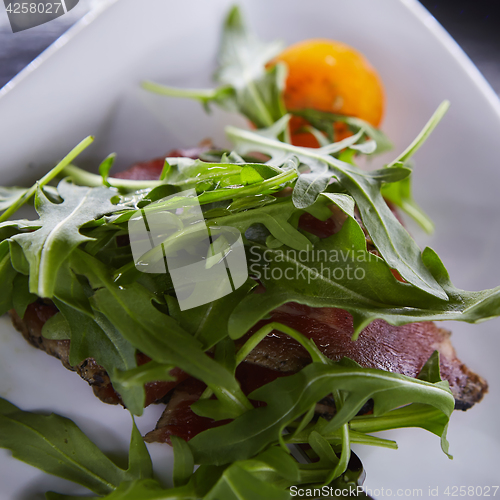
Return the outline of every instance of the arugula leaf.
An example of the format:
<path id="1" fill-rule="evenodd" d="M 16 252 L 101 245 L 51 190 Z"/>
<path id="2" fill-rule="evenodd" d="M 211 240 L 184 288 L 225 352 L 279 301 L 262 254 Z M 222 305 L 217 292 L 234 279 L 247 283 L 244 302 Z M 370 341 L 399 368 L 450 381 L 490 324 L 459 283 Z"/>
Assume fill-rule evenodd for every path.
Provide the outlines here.
<path id="1" fill-rule="evenodd" d="M 350 421 L 369 398 L 374 400 L 374 415 L 379 416 L 398 406 L 414 402 L 419 402 L 433 406 L 443 413 L 448 419 L 454 407 L 454 398 L 444 382 L 433 384 L 397 374 L 340 363 L 328 365 L 316 363 L 312 363 L 296 374 L 278 379 L 254 391 L 248 397 L 267 403 L 265 407 L 256 408 L 245 413 L 228 424 L 202 432 L 188 442 L 197 463 L 224 464 L 251 457 L 269 445 L 279 442 L 283 429 L 289 424 L 309 410 L 312 405 L 330 393 L 333 386 L 347 394 L 342 407 L 324 429 L 324 432 L 330 432 L 341 427 L 345 423 Z"/>
<path id="2" fill-rule="evenodd" d="M 69 258 L 61 264 L 58 271 L 56 283 L 54 291 L 54 296 L 57 300 L 66 304 L 72 308 L 92 318 L 93 317 L 93 313 L 88 296 L 88 288 L 84 282 L 79 277 L 74 274 L 69 265 Z"/>
<path id="3" fill-rule="evenodd" d="M 320 164 L 310 169 L 313 171 L 309 173 L 302 173 L 299 177 L 293 189 L 292 198 L 293 204 L 298 208 L 307 208 L 315 203 L 320 193 L 321 193 L 325 190 L 333 176 L 326 164 Z M 309 162 L 311 165 L 313 162 Z"/>
<path id="4" fill-rule="evenodd" d="M 0 242 L 0 281 L 2 284 L 2 292 L 0 295 L 0 316 L 4 314 L 13 307 L 12 300 L 14 280 L 17 274 L 16 270 L 12 267 L 9 246 L 9 242 L 6 240 Z"/>
<path id="5" fill-rule="evenodd" d="M 188 484 L 184 486 L 165 489 L 155 480 L 145 479 L 124 482 L 103 500 L 166 500 L 170 499 L 185 500 L 215 499 L 220 500 L 242 500 L 286 498 L 290 496 L 289 485 L 323 483 L 330 469 L 312 468 L 315 464 L 298 464 L 288 453 L 277 447 L 272 447 L 252 459 L 237 462 L 229 467 L 220 467 L 203 465 L 192 475 Z M 347 470 L 343 475 L 330 484 L 335 490 L 347 490 L 361 484 L 364 472 L 359 460 L 354 454 Z M 79 500 L 85 497 L 61 495 L 49 492 L 46 500 Z M 251 480 L 252 488 L 247 488 Z M 357 495 L 367 499 L 365 495 Z"/>
<path id="6" fill-rule="evenodd" d="M 103 184 L 103 179 L 101 175 L 94 174 L 70 164 L 64 167 L 60 173 L 60 174 L 76 184 L 89 187 L 101 187 Z M 121 191 L 135 191 L 143 189 L 147 189 L 164 185 L 164 181 L 124 179 L 109 177 L 105 180 L 107 180 L 111 187 L 117 188 Z"/>
<path id="7" fill-rule="evenodd" d="M 188 483 L 189 480 L 193 473 L 194 465 L 194 460 L 190 449 L 186 442 L 182 439 L 172 434 L 171 440 L 174 451 L 174 457 L 173 480 L 174 486 L 182 486 Z"/>
<path id="8" fill-rule="evenodd" d="M 214 185 L 226 177 L 239 177 L 242 169 L 242 165 L 231 163 L 209 163 L 198 159 L 182 158 L 168 158 L 169 168 L 166 172 L 163 180 L 167 183 L 173 185 L 180 186 L 186 189 L 193 187 L 200 182 L 208 182 Z"/>
<path id="9" fill-rule="evenodd" d="M 252 226 L 259 223 L 264 225 L 274 237 L 282 243 L 297 250 L 305 250 L 313 248 L 308 238 L 301 233 L 297 228 L 298 218 L 303 212 L 295 207 L 291 200 L 281 199 L 272 204 L 261 207 L 257 210 L 251 210 L 217 218 L 214 220 L 208 219 L 207 226 L 230 226 L 236 228 L 243 234 Z"/>
<path id="10" fill-rule="evenodd" d="M 311 357 L 312 361 L 325 364 L 329 364 L 332 362 L 322 354 L 313 341 L 294 329 L 280 323 L 273 322 L 267 324 L 251 335 L 245 343 L 238 351 L 236 356 L 234 343 L 231 339 L 226 339 L 218 344 L 215 353 L 215 359 L 219 362 L 234 374 L 237 366 L 242 363 L 251 351 L 268 335 L 274 330 L 282 332 L 288 335 L 299 343 L 304 347 Z M 191 408 L 197 415 L 219 420 L 227 418 L 236 418 L 238 414 L 229 415 L 220 402 L 208 399 L 212 394 L 211 389 L 206 389 L 199 399 L 199 400 L 192 404 Z M 313 417 L 312 409 L 308 413 L 309 419 Z"/>
<path id="11" fill-rule="evenodd" d="M 51 474 L 58 476 L 84 486 L 96 493 L 102 495 L 109 493 L 124 481 L 152 477 L 152 471 L 150 457 L 134 422 L 129 455 L 129 466 L 127 470 L 121 469 L 100 451 L 71 420 L 55 414 L 46 416 L 21 410 L 7 401 L 0 398 L 0 447 L 6 448 L 12 451 L 14 457 Z"/>
<path id="12" fill-rule="evenodd" d="M 338 462 L 328 476 L 325 482 L 328 483 L 342 475 L 347 469 L 350 458 L 351 449 L 350 448 L 350 431 L 348 422 L 346 422 L 338 428 L 341 432 L 341 453 Z M 339 390 L 335 389 L 331 392 L 334 398 L 337 414 L 342 412 L 346 399 L 346 394 Z M 325 426 L 325 431 L 330 425 Z"/>
<path id="13" fill-rule="evenodd" d="M 433 223 L 425 213 L 418 205 L 413 198 L 411 187 L 411 178 L 407 178 L 394 184 L 383 185 L 382 192 L 383 197 L 402 209 L 415 220 L 428 233 L 432 233 L 434 229 Z M 423 144 L 446 113 L 450 104 L 448 101 L 444 101 L 438 108 L 419 134 L 403 153 L 387 166 L 409 166 L 409 160 L 414 154 Z"/>
<path id="14" fill-rule="evenodd" d="M 331 469 L 324 481 L 325 485 L 340 477 L 346 471 L 350 456 L 349 429 L 347 423 L 342 426 L 342 447 L 340 460 L 327 440 L 315 430 L 311 431 L 308 437 L 308 443 L 312 449 L 309 455 L 315 454 L 320 459 L 309 465 L 308 469 Z"/>
<path id="15" fill-rule="evenodd" d="M 273 322 L 265 325 L 251 335 L 245 343 L 239 350 L 236 357 L 236 364 L 239 365 L 262 340 L 274 330 L 281 332 L 286 334 L 301 344 L 311 357 L 312 361 L 325 364 L 330 364 L 332 361 L 325 357 L 317 347 L 313 340 L 308 338 L 296 330 L 290 327 L 277 322 Z"/>
<path id="16" fill-rule="evenodd" d="M 126 407 L 134 414 L 141 415 L 144 407 L 145 394 L 143 386 L 125 386 L 120 383 L 120 379 L 114 377 L 116 370 L 131 370 L 137 366 L 135 355 L 136 349 L 116 329 L 113 325 L 102 313 L 95 311 L 93 318 L 79 311 L 56 299 L 55 303 L 61 313 L 69 324 L 71 335 L 69 362 L 73 367 L 88 358 L 94 358 L 107 372 L 114 388 L 120 395 Z"/>
<path id="17" fill-rule="evenodd" d="M 228 321 L 230 316 L 234 309 L 241 301 L 257 285 L 254 280 L 249 279 L 245 284 L 232 293 L 215 301 L 197 307 L 183 312 L 179 311 L 179 316 L 176 318 L 184 329 L 195 337 L 201 343 L 206 351 L 211 348 L 228 336 Z"/>
<path id="18" fill-rule="evenodd" d="M 255 195 L 270 194 L 280 190 L 288 183 L 294 181 L 297 176 L 296 165 L 295 161 L 291 160 L 284 163 L 280 173 L 271 177 L 265 179 L 261 182 L 238 186 L 223 187 L 210 191 L 206 191 L 200 194 L 197 198 L 198 203 L 202 205 L 231 199 L 232 200 L 239 198 Z M 185 206 L 185 203 L 192 204 L 192 200 L 188 200 L 183 196 L 170 198 L 166 203 L 161 200 L 156 203 L 149 205 L 147 209 L 154 209 L 175 208 Z M 256 164 L 251 166 L 256 169 Z"/>
<path id="19" fill-rule="evenodd" d="M 325 146 L 326 146 L 332 142 L 334 142 L 333 138 L 331 139 L 327 138 L 320 130 L 309 125 L 306 125 L 303 129 L 313 135 L 314 137 L 317 141 L 320 147 Z M 333 136 L 333 131 L 332 133 L 332 138 Z"/>
<path id="20" fill-rule="evenodd" d="M 42 337 L 53 340 L 71 340 L 71 331 L 70 326 L 63 314 L 59 312 L 53 316 L 48 319 L 43 325 L 42 330 Z"/>
<path id="21" fill-rule="evenodd" d="M 115 207 L 115 212 L 122 212 L 117 215 L 87 222 L 86 227 L 112 223 L 120 224 L 128 221 L 138 208 L 147 207 L 147 210 L 157 210 L 177 208 L 190 205 L 194 202 L 204 205 L 233 199 L 233 204 L 227 207 L 228 213 L 239 211 L 269 203 L 275 199 L 267 195 L 277 192 L 296 179 L 298 162 L 292 156 L 288 156 L 276 165 L 256 163 L 214 163 L 184 158 L 170 158 L 164 181 L 134 181 L 108 178 L 108 182 L 121 189 L 131 189 L 133 183 L 141 183 L 134 187 L 136 191 L 127 196 L 119 197 L 119 205 Z M 69 166 L 64 171 L 73 181 L 96 187 L 102 184 L 101 177 L 84 171 L 73 166 Z M 175 197 L 170 196 L 182 187 L 187 188 L 196 187 L 200 195 L 194 200 L 182 194 Z M 161 198 L 170 197 L 166 202 Z"/>
<path id="22" fill-rule="evenodd" d="M 29 292 L 29 280 L 28 276 L 21 274 L 17 274 L 13 280 L 12 301 L 12 305 L 14 309 L 20 318 L 23 318 L 28 305 L 35 301 L 37 298 L 37 296 Z"/>
<path id="23" fill-rule="evenodd" d="M 170 374 L 171 370 L 176 367 L 172 365 L 163 364 L 154 361 L 150 361 L 146 363 L 130 370 L 122 371 L 115 370 L 113 374 L 113 379 L 123 387 L 128 388 L 128 387 L 137 386 L 141 387 L 148 382 L 169 381 L 175 380 L 175 377 Z"/>
<path id="24" fill-rule="evenodd" d="M 196 378 L 204 381 L 227 406 L 240 413 L 250 409 L 251 405 L 241 390 L 237 382 L 228 371 L 204 353 L 201 344 L 181 328 L 173 318 L 160 312 L 153 304 L 157 297 L 137 282 L 121 286 L 116 284 L 106 267 L 96 259 L 78 249 L 71 255 L 71 267 L 76 273 L 87 277 L 94 290 L 91 300 L 93 307 L 102 313 L 128 341 L 143 353 L 159 363 L 177 366 Z"/>
<path id="25" fill-rule="evenodd" d="M 111 187 L 107 179 L 108 179 L 109 173 L 114 164 L 114 163 L 116 159 L 116 153 L 111 153 L 111 154 L 107 156 L 99 166 L 99 173 L 102 177 L 102 181 L 104 186 Z"/>
<path id="26" fill-rule="evenodd" d="M 239 165 L 242 173 L 247 167 L 253 171 L 252 177 L 258 173 L 263 180 L 246 185 L 233 185 L 218 187 L 212 190 L 204 191 L 196 197 L 191 197 L 181 193 L 176 196 L 171 196 L 166 200 L 160 199 L 144 207 L 144 211 L 155 211 L 168 210 L 190 206 L 194 204 L 207 205 L 229 200 L 233 200 L 234 208 L 238 211 L 245 210 L 245 206 L 238 206 L 237 202 L 241 199 L 243 203 L 256 201 L 253 197 L 258 196 L 265 196 L 281 190 L 296 179 L 298 175 L 296 168 L 298 163 L 293 159 L 286 159 L 282 168 L 277 175 L 270 176 L 270 172 L 275 173 L 275 169 L 267 165 L 252 164 L 248 165 Z M 107 223 L 120 224 L 126 222 L 135 214 L 135 210 L 121 204 L 115 211 L 125 208 L 122 213 L 109 217 L 104 218 L 101 223 Z M 140 200 L 135 200 L 133 204 L 138 205 L 147 199 L 144 195 Z M 268 199 L 257 201 L 257 205 L 263 205 L 262 201 L 268 204 Z"/>
<path id="27" fill-rule="evenodd" d="M 283 478 L 293 483 L 300 481 L 300 471 L 297 462 L 293 459 L 289 453 L 279 446 L 272 446 L 252 459 L 250 460 L 260 462 L 270 467 Z"/>
<path id="28" fill-rule="evenodd" d="M 5 210 L 8 208 L 19 199 L 26 193 L 27 189 L 22 187 L 0 187 L 0 212 Z"/>
<path id="29" fill-rule="evenodd" d="M 153 470 L 151 458 L 145 443 L 136 425 L 133 416 L 132 419 L 132 424 L 133 422 L 131 439 L 129 449 L 129 459 L 128 463 L 127 476 L 124 480 L 137 479 L 149 479 L 153 477 Z"/>
<path id="30" fill-rule="evenodd" d="M 223 471 L 216 471 L 211 468 L 207 470 L 203 468 L 193 476 L 189 484 L 184 486 L 165 489 L 156 481 L 150 479 L 123 483 L 114 491 L 102 500 L 198 500 L 272 500 L 289 499 L 290 493 L 283 487 L 278 487 L 258 478 L 257 474 L 261 471 L 247 470 L 251 465 L 244 462 L 230 466 Z M 80 500 L 85 497 L 73 497 L 51 493 L 47 496 L 47 500 Z M 209 473 L 213 476 L 219 472 L 214 485 L 206 486 Z M 256 461 L 257 466 L 270 468 L 269 466 Z"/>
<path id="31" fill-rule="evenodd" d="M 215 76 L 216 80 L 222 84 L 231 85 L 235 91 L 237 104 L 240 111 L 246 116 L 258 127 L 270 126 L 285 114 L 284 104 L 282 100 L 281 92 L 284 86 L 285 73 L 283 65 L 276 65 L 270 69 L 265 68 L 266 63 L 280 52 L 283 46 L 281 42 L 262 43 L 249 33 L 244 24 L 239 10 L 236 6 L 231 9 L 225 21 L 219 55 L 219 68 Z"/>
<path id="32" fill-rule="evenodd" d="M 380 130 L 374 127 L 369 123 L 359 118 L 331 113 L 326 112 L 313 109 L 304 109 L 302 110 L 288 110 L 292 115 L 302 117 L 315 128 L 327 134 L 330 142 L 334 142 L 334 129 L 333 125 L 337 122 L 346 124 L 353 132 L 358 132 L 362 129 L 368 137 L 375 141 L 377 150 L 373 151 L 378 154 L 391 150 L 393 146 L 391 142 L 385 134 Z"/>
<path id="33" fill-rule="evenodd" d="M 326 467 L 334 469 L 339 462 L 339 460 L 332 448 L 326 439 L 314 430 L 309 433 L 308 439 L 308 443 L 319 458 L 319 462 L 315 464 L 314 463 L 315 467 L 326 468 Z"/>
<path id="34" fill-rule="evenodd" d="M 104 497 L 93 497 L 85 496 L 76 495 L 78 496 L 61 494 L 51 491 L 48 492 L 46 492 L 45 497 L 46 500 L 80 500 L 84 499 L 91 500 L 97 500 L 102 498 Z"/>
<path id="35" fill-rule="evenodd" d="M 8 242 L 9 242 L 10 254 L 10 258 L 12 266 L 18 273 L 28 276 L 29 274 L 29 264 L 21 246 L 17 243 L 11 238 Z M 12 223 L 17 225 L 17 222 Z"/>
<path id="36" fill-rule="evenodd" d="M 331 444 L 335 446 L 342 445 L 342 438 L 343 428 L 327 433 L 322 433 L 328 421 L 321 417 L 316 422 L 311 423 L 302 429 L 295 427 L 295 423 L 288 424 L 287 428 L 294 430 L 293 434 L 286 435 L 283 439 L 286 444 L 298 444 L 307 443 L 310 434 L 313 430 L 318 432 Z M 349 421 L 349 439 L 350 443 L 394 449 L 398 448 L 395 441 L 369 435 L 366 434 L 362 431 L 357 431 L 353 430 L 351 424 L 354 420 Z M 388 430 L 392 427 L 384 427 L 383 430 Z M 314 415 L 315 404 L 312 412 Z M 441 413 L 436 409 L 436 414 Z M 420 426 L 418 425 L 411 425 L 414 427 Z M 385 417 L 376 417 L 382 419 Z"/>
<path id="37" fill-rule="evenodd" d="M 205 183 L 212 186 L 219 186 L 223 187 L 233 185 L 244 185 L 262 181 L 283 173 L 279 168 L 264 164 L 256 163 L 248 163 L 244 162 L 238 163 L 225 162 L 221 163 L 209 163 L 198 159 L 194 160 L 187 158 L 168 158 L 169 168 L 164 177 L 164 181 L 168 184 L 182 187 L 186 189 Z"/>
<path id="38" fill-rule="evenodd" d="M 225 468 L 204 465 L 200 466 L 186 487 L 190 487 L 194 498 L 202 498 L 206 500 L 242 500 L 267 499 L 271 500 L 283 498 L 289 498 L 289 492 L 286 487 L 301 480 L 298 464 L 288 453 L 276 447 L 272 447 L 250 460 L 239 461 Z M 167 490 L 167 494 L 172 490 Z"/>
<path id="39" fill-rule="evenodd" d="M 449 453 L 449 444 L 446 438 L 448 419 L 441 411 L 426 404 L 412 403 L 412 404 L 393 410 L 382 416 L 366 415 L 354 417 L 349 423 L 350 429 L 360 431 L 364 433 L 400 428 L 419 427 L 428 431 L 436 435 L 441 438 L 441 447 L 444 453 L 451 459 L 453 458 Z"/>
<path id="40" fill-rule="evenodd" d="M 215 89 L 184 89 L 172 87 L 148 81 L 144 81 L 141 85 L 143 89 L 155 93 L 171 97 L 187 98 L 197 100 L 201 103 L 207 112 L 210 110 L 209 105 L 213 103 L 217 104 L 222 107 L 231 109 L 234 105 L 234 100 L 235 96 L 234 89 L 229 85 L 224 85 Z"/>
<path id="41" fill-rule="evenodd" d="M 440 358 L 439 351 L 435 350 L 424 365 L 419 373 L 417 378 L 433 383 L 438 382 L 442 380 L 440 373 Z"/>
<path id="42" fill-rule="evenodd" d="M 168 489 L 164 489 L 159 482 L 153 479 L 142 479 L 140 480 L 123 482 L 112 492 L 104 497 L 88 497 L 63 495 L 52 492 L 46 494 L 46 500 L 142 500 L 199 500 L 192 486 Z"/>
<path id="43" fill-rule="evenodd" d="M 370 174 L 364 174 L 354 169 L 346 167 L 340 168 L 334 168 L 341 184 L 355 200 L 360 212 L 363 223 L 376 247 L 388 264 L 399 272 L 404 279 L 430 294 L 445 300 L 446 296 L 422 261 L 420 249 L 384 201 L 380 190 L 383 182 L 394 182 L 401 179 L 383 181 L 380 177 L 376 177 L 374 172 Z M 407 171 L 403 179 L 408 175 Z"/>
<path id="44" fill-rule="evenodd" d="M 295 154 L 301 162 L 306 164 L 311 160 L 326 164 L 338 178 L 341 184 L 354 199 L 360 211 L 364 225 L 378 250 L 390 266 L 398 271 L 404 279 L 430 294 L 443 299 L 448 297 L 423 263 L 419 248 L 391 211 L 383 199 L 380 190 L 383 182 L 394 182 L 406 177 L 410 171 L 406 171 L 398 180 L 397 170 L 401 167 L 393 167 L 369 173 L 354 168 L 350 165 L 331 156 L 332 151 L 336 149 L 334 145 L 316 149 L 292 146 L 261 134 L 232 127 L 226 127 L 226 133 L 235 145 L 237 150 L 242 153 L 257 149 L 273 156 L 281 157 L 285 154 Z M 385 176 L 384 171 L 388 174 L 390 170 L 391 175 Z"/>
<path id="45" fill-rule="evenodd" d="M 30 268 L 30 292 L 34 293 L 41 297 L 52 298 L 56 282 L 56 278 L 58 269 L 71 252 L 83 242 L 89 241 L 89 238 L 81 234 L 79 230 L 85 223 L 107 213 L 112 213 L 118 208 L 110 203 L 110 191 L 105 188 L 89 188 L 72 185 L 66 181 L 61 181 L 58 187 L 58 191 L 64 201 L 59 204 L 51 203 L 39 187 L 36 193 L 35 207 L 41 219 L 35 221 L 27 221 L 22 223 L 22 228 L 31 227 L 34 231 L 15 235 L 11 238 L 22 247 Z"/>
<path id="46" fill-rule="evenodd" d="M 222 499 L 227 500 L 288 500 L 290 496 L 289 492 L 277 487 L 270 483 L 259 480 L 252 474 L 248 472 L 236 463 L 226 469 L 213 489 L 204 498 L 204 500 L 218 500 Z"/>
<path id="47" fill-rule="evenodd" d="M 395 409 L 381 416 L 368 415 L 356 416 L 349 423 L 351 429 L 357 431 L 365 433 L 374 432 L 391 429 L 411 427 L 420 427 L 439 436 L 445 431 L 448 420 L 444 414 L 437 409 L 425 404 L 414 403 L 403 407 Z"/>
<path id="48" fill-rule="evenodd" d="M 345 194 L 339 193 L 330 193 L 326 192 L 321 195 L 328 200 L 333 203 L 343 211 L 347 215 L 354 219 L 355 216 L 355 203 L 354 199 L 350 196 Z M 317 218 L 321 218 L 318 215 Z"/>

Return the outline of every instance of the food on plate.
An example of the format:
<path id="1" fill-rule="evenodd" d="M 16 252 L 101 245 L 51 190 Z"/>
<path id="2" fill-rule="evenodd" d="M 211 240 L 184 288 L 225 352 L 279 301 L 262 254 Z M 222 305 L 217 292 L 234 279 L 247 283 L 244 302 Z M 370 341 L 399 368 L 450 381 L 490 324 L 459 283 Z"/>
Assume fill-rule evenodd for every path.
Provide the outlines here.
<path id="1" fill-rule="evenodd" d="M 173 150 L 163 158 L 146 161 L 112 176 L 114 154 L 103 160 L 96 175 L 76 167 L 72 161 L 94 140 L 89 136 L 31 188 L 1 188 L 0 221 L 0 313 L 10 312 L 15 326 L 30 343 L 56 357 L 86 380 L 103 402 L 122 405 L 138 417 L 150 403 L 166 404 L 163 416 L 145 437 L 146 442 L 169 442 L 174 448 L 173 488 L 164 488 L 153 476 L 150 457 L 134 423 L 127 470 L 114 464 L 67 418 L 26 413 L 0 398 L 0 446 L 13 450 L 13 455 L 50 473 L 80 483 L 101 497 L 112 499 L 193 498 L 290 498 L 290 487 L 324 485 L 335 489 L 361 488 L 364 468 L 351 450 L 351 443 L 396 448 L 396 442 L 373 435 L 379 431 L 403 427 L 420 427 L 440 437 L 442 450 L 448 455 L 446 429 L 453 409 L 468 410 L 487 393 L 487 382 L 460 362 L 450 341 L 450 333 L 433 322 L 452 319 L 474 323 L 500 315 L 500 288 L 473 293 L 455 288 L 437 254 L 428 247 L 422 252 L 400 222 L 398 210 L 405 210 L 427 230 L 432 225 L 411 196 L 411 158 L 447 110 L 447 103 L 442 104 L 412 144 L 389 164 L 369 171 L 356 166 L 358 157 L 387 151 L 391 144 L 377 126 L 384 108 L 380 82 L 361 55 L 338 43 L 311 41 L 299 46 L 301 57 L 311 49 L 315 57 L 326 43 L 340 57 L 357 58 L 380 93 L 358 108 L 326 109 L 320 101 L 307 101 L 307 89 L 293 89 L 304 105 L 287 101 L 286 69 L 297 46 L 283 53 L 279 43 L 264 44 L 247 32 L 237 8 L 232 9 L 225 23 L 214 90 L 183 90 L 148 82 L 143 87 L 165 95 L 198 99 L 207 109 L 214 105 L 241 112 L 256 128 L 226 127 L 235 150 L 218 150 L 208 140 L 189 150 Z M 318 148 L 293 145 L 293 118 L 299 118 Z M 39 220 L 10 220 L 19 208 L 33 199 Z M 346 84 L 346 107 L 353 73 L 334 75 L 338 86 Z"/>

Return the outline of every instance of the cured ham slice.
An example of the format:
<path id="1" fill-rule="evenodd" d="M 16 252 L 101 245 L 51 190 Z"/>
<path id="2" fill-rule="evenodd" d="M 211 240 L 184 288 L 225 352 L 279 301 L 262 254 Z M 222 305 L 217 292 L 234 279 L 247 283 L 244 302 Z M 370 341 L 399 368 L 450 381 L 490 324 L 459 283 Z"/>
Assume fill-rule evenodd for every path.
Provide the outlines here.
<path id="1" fill-rule="evenodd" d="M 313 340 L 321 351 L 330 359 L 337 361 L 345 356 L 368 368 L 374 368 L 397 373 L 412 377 L 417 377 L 425 363 L 436 349 L 440 354 L 440 370 L 442 378 L 448 381 L 456 400 L 456 409 L 466 410 L 481 400 L 488 386 L 485 380 L 470 370 L 458 359 L 450 339 L 451 333 L 447 330 L 437 327 L 433 322 L 414 323 L 401 326 L 393 326 L 382 320 L 376 320 L 362 331 L 357 341 L 352 342 L 353 324 L 351 315 L 344 310 L 333 308 L 311 308 L 300 304 L 289 303 L 274 311 L 268 321 L 259 323 L 252 332 L 272 320 L 294 328 Z M 311 361 L 307 352 L 299 343 L 282 333 L 274 331 L 264 339 L 247 357 L 246 361 L 277 370 L 296 372 Z"/>

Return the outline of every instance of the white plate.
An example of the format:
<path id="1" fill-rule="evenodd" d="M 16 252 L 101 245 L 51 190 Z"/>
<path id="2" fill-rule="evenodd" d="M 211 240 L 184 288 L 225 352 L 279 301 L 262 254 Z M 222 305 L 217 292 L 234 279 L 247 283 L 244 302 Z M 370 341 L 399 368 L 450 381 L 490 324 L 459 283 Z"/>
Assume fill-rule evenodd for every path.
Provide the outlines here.
<path id="1" fill-rule="evenodd" d="M 236 119 L 219 112 L 207 117 L 196 103 L 150 96 L 137 88 L 141 80 L 150 79 L 176 85 L 194 86 L 207 84 L 214 66 L 221 21 L 233 1 L 223 0 L 181 2 L 116 0 L 98 15 L 88 16 L 0 92 L 1 184 L 25 183 L 38 176 L 90 132 L 98 137 L 95 145 L 84 154 L 85 161 L 99 160 L 112 151 L 118 152 L 122 165 L 165 153 L 171 147 L 192 145 L 207 136 L 224 145 L 223 124 Z M 500 268 L 496 261 L 500 240 L 498 227 L 500 170 L 496 151 L 500 128 L 500 106 L 497 97 L 467 57 L 425 9 L 413 0 L 310 0 L 306 2 L 283 0 L 246 0 L 241 3 L 252 27 L 265 39 L 282 38 L 288 43 L 315 36 L 339 39 L 361 50 L 379 71 L 386 85 L 387 110 L 384 128 L 401 152 L 444 98 L 451 100 L 452 109 L 418 155 L 414 184 L 418 200 L 436 222 L 436 235 L 429 238 L 414 230 L 419 243 L 432 245 L 442 257 L 456 285 L 472 290 L 500 285 Z M 500 457 L 500 436 L 496 408 L 500 395 L 497 353 L 500 349 L 497 320 L 479 325 L 453 324 L 454 342 L 461 358 L 490 381 L 491 390 L 483 402 L 466 413 L 453 414 L 448 435 L 455 459 L 450 462 L 440 450 L 438 438 L 421 430 L 404 430 L 390 433 L 400 443 L 400 451 L 365 448 L 357 450 L 367 470 L 366 487 L 391 489 L 394 497 L 399 489 L 422 489 L 421 497 L 429 497 L 429 489 L 439 487 L 439 497 L 443 497 L 445 486 L 494 486 Z M 126 450 L 130 422 L 125 410 L 101 404 L 78 376 L 67 373 L 58 361 L 31 349 L 3 317 L 0 326 L 0 394 L 26 410 L 52 410 L 72 418 L 106 450 L 113 452 Z M 0 498 L 27 499 L 47 489 L 70 492 L 78 489 L 10 458 L 4 450 L 0 456 Z M 155 456 L 157 471 L 165 470 L 170 462 L 170 449 L 156 444 L 150 448 Z M 143 431 L 150 429 L 162 409 L 150 408 L 138 422 Z"/>

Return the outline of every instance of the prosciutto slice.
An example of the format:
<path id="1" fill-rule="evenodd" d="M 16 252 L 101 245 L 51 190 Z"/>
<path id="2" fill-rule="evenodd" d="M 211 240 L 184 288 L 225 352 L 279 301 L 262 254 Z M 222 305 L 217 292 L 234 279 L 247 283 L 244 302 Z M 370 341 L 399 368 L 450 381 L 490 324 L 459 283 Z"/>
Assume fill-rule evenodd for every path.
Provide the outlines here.
<path id="1" fill-rule="evenodd" d="M 260 323 L 240 341 L 240 346 L 252 332 L 270 321 L 275 321 L 294 328 L 313 340 L 321 351 L 331 359 L 337 361 L 345 357 L 349 357 L 364 367 L 380 369 L 413 377 L 417 377 L 425 363 L 436 349 L 440 354 L 440 369 L 442 378 L 448 381 L 455 398 L 455 409 L 466 410 L 482 399 L 488 388 L 486 381 L 466 367 L 457 357 L 450 340 L 450 332 L 441 328 L 430 322 L 415 323 L 397 327 L 380 320 L 375 321 L 362 331 L 357 341 L 352 342 L 353 324 L 350 314 L 340 309 L 328 308 L 316 308 L 290 303 L 272 312 L 270 320 Z M 311 362 L 308 352 L 297 342 L 285 334 L 274 330 L 258 344 L 238 369 L 236 375 L 244 391 L 248 394 L 254 389 L 271 381 L 272 375 L 263 376 L 263 368 L 279 377 L 293 374 Z M 155 429 L 146 436 L 147 441 L 168 442 L 172 434 L 188 440 L 201 431 L 221 424 L 210 419 L 197 416 L 189 406 L 199 398 L 204 389 L 204 385 L 190 379 L 174 390 L 171 398 Z M 326 398 L 316 405 L 316 413 L 328 419 L 336 413 L 332 398 Z M 361 414 L 372 410 L 369 403 L 362 409 Z"/>
<path id="2" fill-rule="evenodd" d="M 393 326 L 382 320 L 376 320 L 363 330 L 357 341 L 352 341 L 353 323 L 351 315 L 342 309 L 330 308 L 313 308 L 293 303 L 289 303 L 274 311 L 268 321 L 259 323 L 252 331 L 270 321 L 275 321 L 294 328 L 313 340 L 321 351 L 330 359 L 337 361 L 344 357 L 351 358 L 363 367 L 379 369 L 412 377 L 417 377 L 425 363 L 436 349 L 440 354 L 440 369 L 442 378 L 448 381 L 456 400 L 456 408 L 465 410 L 481 400 L 488 387 L 486 381 L 467 368 L 458 358 L 450 340 L 451 333 L 447 330 L 437 327 L 433 322 L 414 323 L 401 326 Z M 296 372 L 310 362 L 309 354 L 299 343 L 282 333 L 274 331 L 264 339 L 247 357 L 246 361 L 277 370 Z"/>

